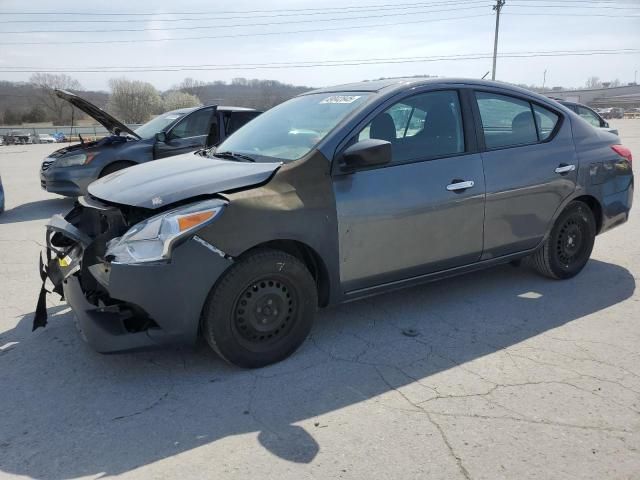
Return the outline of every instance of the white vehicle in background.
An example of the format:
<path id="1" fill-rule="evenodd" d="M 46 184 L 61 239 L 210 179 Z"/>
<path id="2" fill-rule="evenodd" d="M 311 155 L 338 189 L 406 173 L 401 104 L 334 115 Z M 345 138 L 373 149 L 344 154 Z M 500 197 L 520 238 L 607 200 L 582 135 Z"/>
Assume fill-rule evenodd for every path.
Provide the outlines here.
<path id="1" fill-rule="evenodd" d="M 43 134 L 38 134 L 37 137 L 38 142 L 36 143 L 57 143 L 56 139 L 51 135 L 49 134 L 45 133 Z"/>

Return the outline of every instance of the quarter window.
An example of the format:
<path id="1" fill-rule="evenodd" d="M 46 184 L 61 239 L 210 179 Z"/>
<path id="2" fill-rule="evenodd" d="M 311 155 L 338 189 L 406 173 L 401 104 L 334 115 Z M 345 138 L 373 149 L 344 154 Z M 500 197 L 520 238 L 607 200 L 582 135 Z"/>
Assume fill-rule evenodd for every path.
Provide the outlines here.
<path id="1" fill-rule="evenodd" d="M 536 119 L 536 123 L 538 130 L 539 138 L 541 141 L 546 140 L 550 136 L 554 129 L 559 119 L 559 116 L 547 109 L 537 105 L 534 105 L 533 108 L 535 113 Z"/>
<path id="2" fill-rule="evenodd" d="M 464 137 L 459 102 L 457 92 L 451 91 L 439 91 L 415 95 L 403 100 L 378 115 L 358 135 L 357 140 L 372 139 L 379 139 L 389 141 L 392 146 L 392 163 L 402 163 L 433 158 L 461 153 L 465 151 Z"/>
<path id="3" fill-rule="evenodd" d="M 483 127 L 486 148 L 496 148 L 536 143 L 538 138 L 531 106 L 529 102 L 507 96 L 482 92 L 475 92 Z"/>

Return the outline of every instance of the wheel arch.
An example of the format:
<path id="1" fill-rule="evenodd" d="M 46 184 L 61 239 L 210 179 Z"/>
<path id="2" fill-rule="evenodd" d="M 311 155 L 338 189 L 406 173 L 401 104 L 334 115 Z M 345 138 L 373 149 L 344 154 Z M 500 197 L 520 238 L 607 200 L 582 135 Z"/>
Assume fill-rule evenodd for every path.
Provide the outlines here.
<path id="1" fill-rule="evenodd" d="M 330 278 L 328 270 L 320 255 L 311 247 L 307 244 L 298 240 L 288 239 L 275 239 L 258 244 L 245 251 L 241 256 L 258 249 L 265 248 L 282 251 L 291 255 L 303 262 L 314 278 L 317 289 L 319 307 L 324 307 L 329 304 L 330 294 Z"/>
<path id="2" fill-rule="evenodd" d="M 118 164 L 126 165 L 127 166 L 123 168 L 127 168 L 133 166 L 137 164 L 137 162 L 130 160 L 122 159 L 119 159 L 112 161 L 103 166 L 99 174 L 98 178 L 105 176 L 105 172 L 111 167 Z"/>
<path id="3" fill-rule="evenodd" d="M 603 223 L 603 214 L 602 207 L 600 203 L 595 197 L 591 195 L 585 194 L 572 199 L 572 201 L 579 201 L 586 204 L 591 210 L 594 216 L 596 224 L 596 234 L 600 233 Z"/>

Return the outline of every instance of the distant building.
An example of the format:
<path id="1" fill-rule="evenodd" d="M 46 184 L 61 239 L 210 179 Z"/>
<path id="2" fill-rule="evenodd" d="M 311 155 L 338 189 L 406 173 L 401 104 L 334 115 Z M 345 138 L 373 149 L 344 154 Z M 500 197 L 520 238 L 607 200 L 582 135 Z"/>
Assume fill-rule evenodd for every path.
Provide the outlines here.
<path id="1" fill-rule="evenodd" d="M 569 90 L 558 90 L 555 88 L 540 93 L 548 96 L 574 102 L 582 103 L 594 107 L 621 107 L 625 108 L 640 107 L 640 85 L 636 84 L 631 84 L 626 86 L 591 89 Z"/>

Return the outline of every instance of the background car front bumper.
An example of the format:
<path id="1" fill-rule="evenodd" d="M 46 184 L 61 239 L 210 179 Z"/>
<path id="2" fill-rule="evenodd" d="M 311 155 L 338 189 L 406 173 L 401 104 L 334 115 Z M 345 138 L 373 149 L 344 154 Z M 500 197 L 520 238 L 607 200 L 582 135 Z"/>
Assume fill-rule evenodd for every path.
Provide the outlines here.
<path id="1" fill-rule="evenodd" d="M 97 179 L 99 173 L 92 168 L 80 167 L 72 167 L 56 168 L 55 164 L 49 166 L 46 170 L 40 169 L 40 178 L 41 188 L 49 192 L 72 197 L 77 197 L 85 194 L 90 183 Z"/>

